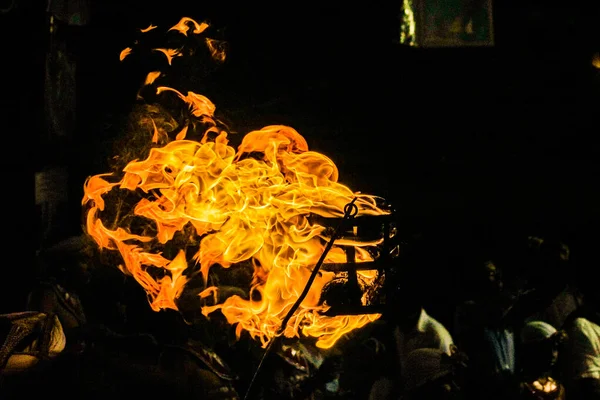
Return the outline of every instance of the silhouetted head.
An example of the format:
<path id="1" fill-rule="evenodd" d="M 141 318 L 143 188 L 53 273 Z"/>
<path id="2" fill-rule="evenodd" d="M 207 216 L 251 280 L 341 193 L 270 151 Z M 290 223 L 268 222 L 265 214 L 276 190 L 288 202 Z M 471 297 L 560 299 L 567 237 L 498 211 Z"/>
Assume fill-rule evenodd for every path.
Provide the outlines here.
<path id="1" fill-rule="evenodd" d="M 492 259 L 479 263 L 474 267 L 473 275 L 470 280 L 474 286 L 474 291 L 478 298 L 493 298 L 503 292 L 504 288 L 504 279 L 502 270 Z"/>
<path id="2" fill-rule="evenodd" d="M 564 339 L 564 333 L 558 330 L 550 324 L 539 320 L 534 320 L 526 323 L 522 328 L 520 334 L 521 357 L 523 368 L 526 373 L 544 373 L 551 369 L 557 362 L 559 348 Z"/>
<path id="3" fill-rule="evenodd" d="M 525 253 L 523 259 L 518 261 L 523 267 L 523 272 L 531 286 L 542 285 L 554 279 L 565 279 L 569 271 L 570 251 L 570 247 L 556 237 L 549 236 L 545 237 L 529 236 L 527 239 L 527 248 Z"/>
<path id="4" fill-rule="evenodd" d="M 585 304 L 597 310 L 600 310 L 600 285 L 597 280 L 591 277 L 590 274 L 585 273 L 581 275 L 578 281 L 578 287 L 583 296 L 583 300 Z"/>
<path id="5" fill-rule="evenodd" d="M 408 330 L 414 328 L 418 322 L 423 305 L 423 287 L 424 281 L 421 277 L 421 274 L 410 264 L 400 265 L 401 269 L 392 282 L 389 282 L 391 288 L 389 306 L 389 319 L 394 321 L 404 330 Z"/>
<path id="6" fill-rule="evenodd" d="M 575 262 L 574 264 L 576 276 L 576 285 L 583 296 L 583 300 L 585 304 L 596 309 L 600 309 L 600 285 L 596 276 L 596 271 L 598 263 L 597 249 L 600 242 L 600 238 L 595 234 L 581 240 L 573 253 Z"/>
<path id="7" fill-rule="evenodd" d="M 395 318 L 397 324 L 402 330 L 407 331 L 416 328 L 421 315 L 422 310 L 422 306 L 421 302 L 414 298 L 408 298 L 403 302 L 397 305 Z"/>

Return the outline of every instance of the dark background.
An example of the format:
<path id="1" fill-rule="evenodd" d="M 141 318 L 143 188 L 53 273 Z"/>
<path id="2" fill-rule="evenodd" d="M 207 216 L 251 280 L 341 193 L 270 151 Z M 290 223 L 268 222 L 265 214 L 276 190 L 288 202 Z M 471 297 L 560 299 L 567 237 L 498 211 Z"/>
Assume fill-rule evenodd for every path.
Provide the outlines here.
<path id="1" fill-rule="evenodd" d="M 591 55 L 600 49 L 598 7 L 576 2 L 501 1 L 494 8 L 495 47 L 486 48 L 418 49 L 397 44 L 400 1 L 374 6 L 337 1 L 267 4 L 183 2 L 93 1 L 89 25 L 65 29 L 63 35 L 77 63 L 77 94 L 76 131 L 67 139 L 49 140 L 43 117 L 44 59 L 48 44 L 47 19 L 42 2 L 21 0 L 13 12 L 0 16 L 4 41 L 5 117 L 6 156 L 3 164 L 15 182 L 26 183 L 18 191 L 19 201 L 5 195 L 3 206 L 12 215 L 34 216 L 28 222 L 11 224 L 13 231 L 6 236 L 6 247 L 23 246 L 23 266 L 37 248 L 36 211 L 33 201 L 33 174 L 49 165 L 67 165 L 69 172 L 69 205 L 60 223 L 63 236 L 80 233 L 82 183 L 87 176 L 104 172 L 124 116 L 134 102 L 140 71 L 148 72 L 142 62 L 127 66 L 117 60 L 120 50 L 131 45 L 134 30 L 150 25 L 171 26 L 184 16 L 211 21 L 215 34 L 230 43 L 227 62 L 204 78 L 190 81 L 216 103 L 218 112 L 240 134 L 271 124 L 289 124 L 306 137 L 310 147 L 331 157 L 340 169 L 340 181 L 357 191 L 381 195 L 396 207 L 400 227 L 409 233 L 426 232 L 436 244 L 434 252 L 446 254 L 493 246 L 499 236 L 555 232 L 572 244 L 595 229 L 599 214 L 597 116 L 600 72 L 591 66 Z M 8 268 L 7 282 L 27 275 L 27 267 Z"/>

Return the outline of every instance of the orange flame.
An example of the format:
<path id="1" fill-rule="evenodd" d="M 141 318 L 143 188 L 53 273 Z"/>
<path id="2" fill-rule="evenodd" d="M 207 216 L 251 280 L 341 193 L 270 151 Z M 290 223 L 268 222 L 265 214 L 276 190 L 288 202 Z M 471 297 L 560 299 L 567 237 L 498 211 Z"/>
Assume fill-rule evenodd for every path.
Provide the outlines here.
<path id="1" fill-rule="evenodd" d="M 189 126 L 183 126 L 173 141 L 149 116 L 152 125 L 147 140 L 155 144 L 145 159 L 130 161 L 120 174 L 103 174 L 90 177 L 85 182 L 82 204 L 86 209 L 86 231 L 102 249 L 118 251 L 123 261 L 120 269 L 134 278 L 147 293 L 152 310 L 177 309 L 177 300 L 191 277 L 200 273 L 206 286 L 198 295 L 206 304 L 201 310 L 205 316 L 219 310 L 236 329 L 238 336 L 245 330 L 265 346 L 277 333 L 285 316 L 299 297 L 329 239 L 327 228 L 314 221 L 313 217 L 338 218 L 343 217 L 345 205 L 357 197 L 358 217 L 390 213 L 379 206 L 375 196 L 359 194 L 338 181 L 339 173 L 333 161 L 325 155 L 311 150 L 301 134 L 289 126 L 273 125 L 246 134 L 237 149 L 231 146 L 226 132 L 219 128 L 214 115 L 216 107 L 207 97 L 191 92 L 183 93 L 171 87 L 159 86 L 156 94 L 171 93 L 186 103 L 192 116 L 207 126 L 200 141 L 186 139 Z M 330 307 L 320 301 L 322 289 L 335 277 L 333 272 L 321 271 L 311 287 L 308 295 L 290 320 L 283 334 L 287 337 L 302 335 L 318 338 L 317 346 L 328 349 L 343 335 L 379 318 L 378 314 L 329 317 L 322 314 Z M 255 271 L 248 299 L 235 295 L 215 305 L 219 288 L 208 284 L 211 267 L 238 268 L 242 262 L 250 262 Z M 345 263 L 347 258 L 342 246 L 355 246 L 357 262 L 374 260 L 367 248 L 378 245 L 381 241 L 361 242 L 343 238 L 333 246 L 324 261 L 328 263 Z M 107 207 L 116 207 L 115 196 L 120 199 L 130 194 L 141 196 L 131 208 L 108 220 Z M 189 240 L 171 260 L 162 250 L 183 232 Z M 149 228 L 135 229 L 125 223 L 133 218 L 142 219 Z M 184 18 L 172 29 L 183 30 L 193 20 Z M 160 73 L 152 71 L 144 84 L 153 83 Z M 361 273 L 366 280 L 374 279 L 374 272 Z M 196 23 L 194 33 L 203 26 Z M 193 254 L 187 253 L 191 245 Z"/>
<path id="2" fill-rule="evenodd" d="M 148 32 L 157 28 L 157 26 L 150 24 L 147 28 L 141 29 L 139 30 L 143 33 L 144 33 Z"/>
<path id="3" fill-rule="evenodd" d="M 211 55 L 213 59 L 219 62 L 224 62 L 226 58 L 225 46 L 224 42 L 209 38 L 206 38 L 206 43 Z"/>
<path id="4" fill-rule="evenodd" d="M 144 85 L 149 85 L 155 82 L 155 81 L 159 76 L 160 78 L 161 72 L 159 71 L 153 71 L 148 74 L 145 80 Z"/>
<path id="5" fill-rule="evenodd" d="M 190 24 L 194 26 L 194 29 L 192 33 L 196 34 L 200 34 L 210 26 L 206 22 L 199 23 L 192 19 L 188 17 L 184 17 L 175 25 L 169 29 L 169 31 L 174 30 L 178 31 L 187 37 L 187 34 L 190 29 Z"/>
<path id="6" fill-rule="evenodd" d="M 191 29 L 193 34 L 199 35 L 205 32 L 210 26 L 208 23 L 204 22 L 199 23 L 196 21 L 188 17 L 184 17 L 175 25 L 168 29 L 168 31 L 176 31 L 188 37 L 188 33 Z M 204 42 L 213 60 L 223 63 L 226 58 L 226 42 L 211 38 L 205 37 Z M 157 48 L 152 50 L 163 53 L 167 59 L 169 65 L 171 65 L 174 57 L 180 57 L 183 55 L 181 49 L 163 48 Z M 133 50 L 130 46 L 120 52 L 120 61 L 123 61 Z M 159 28 L 151 23 L 148 27 L 139 29 L 141 33 L 146 33 Z"/>
<path id="7" fill-rule="evenodd" d="M 122 61 L 132 52 L 132 48 L 128 47 L 124 49 L 120 52 L 119 60 Z"/>
<path id="8" fill-rule="evenodd" d="M 152 50 L 157 51 L 163 53 L 166 57 L 169 65 L 171 65 L 174 57 L 178 57 L 182 55 L 181 54 L 180 50 L 174 49 L 170 49 L 158 48 Z"/>

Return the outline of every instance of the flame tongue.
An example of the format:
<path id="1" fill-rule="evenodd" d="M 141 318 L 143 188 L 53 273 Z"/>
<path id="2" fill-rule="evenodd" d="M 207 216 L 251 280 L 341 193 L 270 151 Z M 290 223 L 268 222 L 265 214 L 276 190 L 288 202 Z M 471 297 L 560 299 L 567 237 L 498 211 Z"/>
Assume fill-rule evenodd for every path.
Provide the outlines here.
<path id="1" fill-rule="evenodd" d="M 240 335 L 243 329 L 266 345 L 279 329 L 283 318 L 298 298 L 326 244 L 325 227 L 311 221 L 310 216 L 341 217 L 344 213 L 344 206 L 358 195 L 338 181 L 338 170 L 332 160 L 322 154 L 309 150 L 307 142 L 296 130 L 288 126 L 274 125 L 246 134 L 236 152 L 229 144 L 226 132 L 218 128 L 213 116 L 215 107 L 207 97 L 191 92 L 186 94 L 162 85 L 156 92 L 170 92 L 189 105 L 191 114 L 206 126 L 202 139 L 195 141 L 185 139 L 188 126 L 183 127 L 177 137 L 163 146 L 152 148 L 145 159 L 131 161 L 119 176 L 104 174 L 91 177 L 85 182 L 83 203 L 87 212 L 87 231 L 101 248 L 118 251 L 123 259 L 122 271 L 132 276 L 147 292 L 152 309 L 177 309 L 177 301 L 189 279 L 196 274 L 201 274 L 206 288 L 198 294 L 205 302 L 215 297 L 219 287 L 211 286 L 210 270 L 215 264 L 225 268 L 239 268 L 242 263 L 251 263 L 255 271 L 247 299 L 233 294 L 222 303 L 203 306 L 202 313 L 208 316 L 219 309 Z M 331 347 L 339 337 L 378 318 L 378 314 L 329 317 L 320 314 L 329 307 L 318 302 L 324 285 L 333 279 L 333 273 L 321 272 L 313 284 L 308 295 L 290 321 L 284 333 L 288 338 L 302 334 L 318 338 L 318 347 Z M 375 197 L 361 194 L 356 203 L 360 215 L 379 215 L 388 213 L 378 207 Z M 168 137 L 152 120 L 152 132 L 148 132 L 148 140 L 156 144 Z M 333 246 L 325 262 L 345 262 L 345 254 L 341 248 Z M 186 27 L 195 27 L 193 33 L 206 27 L 184 20 L 175 29 L 187 34 Z M 138 196 L 130 208 L 125 208 L 123 199 L 133 194 Z M 145 84 L 152 84 L 161 74 L 153 72 Z M 361 260 L 369 261 L 368 251 L 361 251 Z M 110 208 L 116 208 L 116 216 L 108 217 Z"/>

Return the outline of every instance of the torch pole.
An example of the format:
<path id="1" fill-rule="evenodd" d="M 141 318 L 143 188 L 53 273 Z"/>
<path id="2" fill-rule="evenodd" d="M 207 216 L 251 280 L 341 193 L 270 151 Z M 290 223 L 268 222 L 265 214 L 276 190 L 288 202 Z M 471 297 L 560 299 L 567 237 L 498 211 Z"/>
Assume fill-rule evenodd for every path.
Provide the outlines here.
<path id="1" fill-rule="evenodd" d="M 289 321 L 301 304 L 307 295 L 324 261 L 326 256 L 331 249 L 335 241 L 339 235 L 344 224 L 348 220 L 356 216 L 358 212 L 358 208 L 355 204 L 357 197 L 353 197 L 352 201 L 344 206 L 344 216 L 338 225 L 320 257 L 312 271 L 310 276 L 302 292 L 284 318 L 281 325 L 276 334 L 269 343 L 260 361 L 244 396 L 244 400 L 250 400 L 254 384 L 262 369 L 263 365 L 275 344 L 283 334 Z"/>

